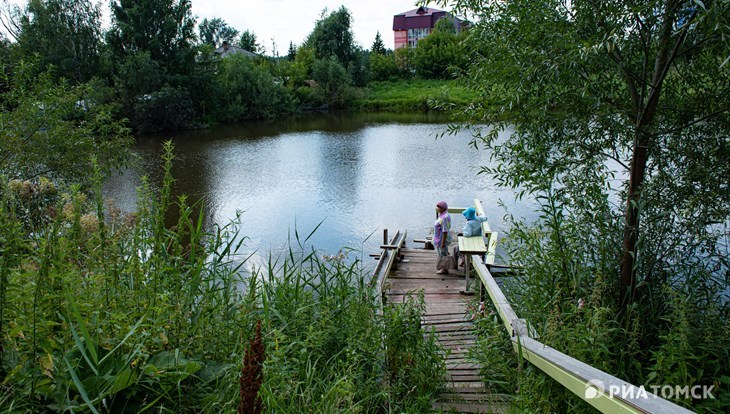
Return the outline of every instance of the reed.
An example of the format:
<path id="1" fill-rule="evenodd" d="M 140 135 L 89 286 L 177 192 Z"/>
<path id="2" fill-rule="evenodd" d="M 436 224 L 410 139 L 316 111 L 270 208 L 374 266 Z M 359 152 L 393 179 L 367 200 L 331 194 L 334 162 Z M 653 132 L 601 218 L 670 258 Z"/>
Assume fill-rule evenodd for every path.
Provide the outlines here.
<path id="1" fill-rule="evenodd" d="M 257 394 L 263 412 L 300 412 L 305 405 L 315 412 L 362 412 L 415 411 L 428 405 L 440 383 L 441 373 L 434 341 L 425 337 L 414 321 L 421 309 L 416 301 L 377 316 L 374 292 L 369 288 L 359 259 L 346 257 L 322 258 L 308 243 L 314 232 L 301 236 L 295 229 L 290 248 L 251 273 L 242 271 L 247 259 L 239 251 L 246 238 L 240 235 L 241 216 L 226 224 L 204 228 L 202 208 L 185 197 L 172 198 L 173 145 L 167 142 L 163 159 L 164 177 L 158 190 L 143 179 L 136 213 L 123 214 L 100 197 L 100 170 L 88 195 L 78 187 L 52 188 L 47 182 L 1 183 L 0 190 L 0 363 L 2 412 L 236 412 L 241 401 L 242 364 L 250 343 L 259 340 L 266 357 L 259 362 L 261 381 Z M 406 359 L 398 347 L 390 347 L 388 362 L 383 362 L 384 341 L 407 341 L 408 345 L 402 352 L 418 360 L 403 371 L 396 362 Z M 178 219 L 171 225 L 165 222 L 171 210 Z M 407 331 L 401 329 L 405 314 L 411 322 Z"/>

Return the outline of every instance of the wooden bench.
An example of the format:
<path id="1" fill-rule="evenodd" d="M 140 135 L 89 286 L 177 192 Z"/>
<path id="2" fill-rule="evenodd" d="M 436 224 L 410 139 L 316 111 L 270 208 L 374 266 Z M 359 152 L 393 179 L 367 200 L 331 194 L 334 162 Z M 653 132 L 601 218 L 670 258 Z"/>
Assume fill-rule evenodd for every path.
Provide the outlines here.
<path id="1" fill-rule="evenodd" d="M 468 292 L 471 257 L 467 256 L 477 255 L 480 257 L 487 253 L 487 247 L 482 236 L 475 236 L 471 237 L 459 236 L 458 238 L 459 254 L 465 256 L 465 287 L 464 292 Z"/>

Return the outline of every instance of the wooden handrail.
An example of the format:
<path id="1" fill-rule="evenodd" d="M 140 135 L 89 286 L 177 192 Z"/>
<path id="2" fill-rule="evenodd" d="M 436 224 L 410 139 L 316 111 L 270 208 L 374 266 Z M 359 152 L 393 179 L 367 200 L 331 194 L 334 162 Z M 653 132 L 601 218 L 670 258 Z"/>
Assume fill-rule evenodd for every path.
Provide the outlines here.
<path id="1" fill-rule="evenodd" d="M 473 266 L 496 308 L 511 338 L 515 351 L 531 363 L 575 394 L 602 412 L 609 413 L 693 413 L 688 410 L 643 389 L 597 369 L 558 351 L 534 339 L 536 335 L 532 332 L 525 320 L 519 319 L 484 263 L 472 256 Z"/>
<path id="2" fill-rule="evenodd" d="M 396 259 L 400 254 L 400 249 L 404 247 L 406 242 L 407 232 L 408 231 L 404 230 L 396 233 L 388 244 L 381 246 L 382 250 L 380 257 L 372 275 L 371 283 L 375 283 L 376 295 L 380 301 L 379 311 L 382 315 L 382 302 L 383 288 L 385 280 L 393 265 Z"/>

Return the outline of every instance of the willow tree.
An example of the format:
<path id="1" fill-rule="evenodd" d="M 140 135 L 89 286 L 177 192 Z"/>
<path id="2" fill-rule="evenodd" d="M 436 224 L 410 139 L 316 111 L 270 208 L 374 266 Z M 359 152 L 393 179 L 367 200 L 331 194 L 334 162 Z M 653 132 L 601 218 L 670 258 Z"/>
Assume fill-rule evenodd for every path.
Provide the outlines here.
<path id="1" fill-rule="evenodd" d="M 29 0 L 22 11 L 19 7 L 12 13 L 17 21 L 9 21 L 9 32 L 16 38 L 21 54 L 25 56 L 39 55 L 41 64 L 45 67 L 54 66 L 56 75 L 77 82 L 86 82 L 98 73 L 101 64 L 102 32 L 99 22 L 102 16 L 101 3 L 93 0 Z"/>
<path id="2" fill-rule="evenodd" d="M 676 0 L 624 1 L 545 0 L 487 1 L 458 0 L 440 2 L 461 15 L 474 16 L 469 36 L 472 48 L 468 83 L 482 94 L 484 104 L 471 109 L 470 116 L 475 122 L 492 124 L 494 129 L 479 136 L 500 166 L 484 170 L 497 176 L 503 184 L 538 192 L 545 183 L 574 189 L 572 194 L 580 194 L 580 188 L 598 180 L 605 186 L 613 172 L 606 165 L 616 165 L 623 184 L 621 194 L 624 206 L 616 208 L 623 214 L 621 244 L 616 246 L 619 316 L 636 300 L 637 270 L 649 281 L 657 260 L 644 261 L 641 250 L 642 234 L 648 234 L 664 220 L 690 224 L 703 231 L 728 222 L 728 143 L 730 96 L 730 48 L 728 42 L 730 10 L 729 1 L 680 1 Z M 496 140 L 498 132 L 514 125 L 514 134 L 504 142 Z M 706 257 L 711 254 L 698 245 L 690 254 Z M 664 260 L 663 264 L 681 272 L 682 258 L 679 263 Z M 646 191 L 651 181 L 655 190 L 650 198 Z M 644 214 L 653 208 L 654 215 Z"/>

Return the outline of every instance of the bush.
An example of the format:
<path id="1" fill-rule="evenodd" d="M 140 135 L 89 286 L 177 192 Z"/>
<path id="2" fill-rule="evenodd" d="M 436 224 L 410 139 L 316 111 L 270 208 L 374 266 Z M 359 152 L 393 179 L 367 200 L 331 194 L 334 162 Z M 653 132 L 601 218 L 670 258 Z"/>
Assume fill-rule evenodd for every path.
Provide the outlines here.
<path id="1" fill-rule="evenodd" d="M 316 60 L 313 69 L 313 77 L 317 84 L 317 90 L 321 95 L 324 102 L 332 108 L 344 108 L 352 100 L 351 79 L 346 70 L 337 61 L 333 56 L 332 58 L 321 60 Z"/>
<path id="2" fill-rule="evenodd" d="M 138 97 L 134 105 L 134 109 L 132 118 L 133 124 L 139 133 L 149 133 L 153 132 L 177 130 L 188 128 L 192 125 L 194 117 L 193 103 L 188 92 L 185 88 L 173 88 L 165 85 L 161 90 L 150 94 L 146 94 Z"/>
<path id="3" fill-rule="evenodd" d="M 267 71 L 259 66 L 250 58 L 240 55 L 235 55 L 223 59 L 218 80 L 223 95 L 220 100 L 221 107 L 218 117 L 225 121 L 239 121 L 249 119 L 268 119 L 292 113 L 294 109 L 294 102 L 291 93 Z"/>
<path id="4" fill-rule="evenodd" d="M 402 71 L 396 63 L 395 54 L 389 53 L 391 54 L 370 54 L 370 67 L 373 81 L 394 81 L 405 76 Z"/>

